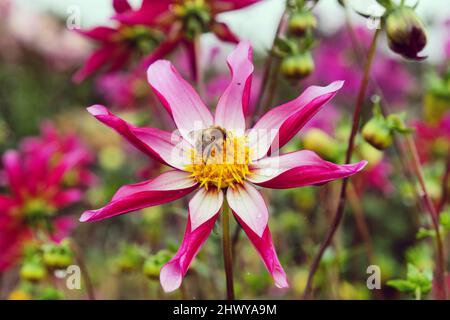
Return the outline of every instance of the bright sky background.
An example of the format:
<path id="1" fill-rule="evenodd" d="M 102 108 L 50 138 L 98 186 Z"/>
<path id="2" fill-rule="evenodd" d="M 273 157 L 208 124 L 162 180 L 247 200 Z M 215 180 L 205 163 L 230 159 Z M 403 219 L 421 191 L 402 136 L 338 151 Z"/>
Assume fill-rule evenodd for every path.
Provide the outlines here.
<path id="1" fill-rule="evenodd" d="M 278 21 L 283 9 L 284 0 L 265 0 L 260 3 L 249 8 L 221 15 L 221 19 L 229 24 L 232 30 L 243 39 L 251 39 L 256 50 L 266 49 L 270 46 Z M 108 17 L 112 14 L 111 0 L 14 0 L 12 1 L 34 10 L 50 10 L 62 16 L 68 16 L 67 9 L 74 5 L 79 6 L 81 13 L 81 21 L 83 29 L 94 25 L 108 23 Z M 420 0 L 417 13 L 429 24 L 429 41 L 424 53 L 429 55 L 431 60 L 438 60 L 442 58 L 442 38 L 450 36 L 450 26 L 444 27 L 444 21 L 450 18 L 449 0 Z M 344 19 L 344 13 L 335 0 L 320 0 L 314 11 L 318 16 L 321 27 L 331 32 L 340 26 Z M 349 0 L 350 7 L 366 13 L 377 13 L 380 9 L 374 0 L 363 1 L 359 0 Z M 366 24 L 366 20 L 353 13 L 352 18 L 355 22 Z M 141 0 L 132 0 L 131 3 L 138 6 Z M 406 2 L 415 4 L 416 0 L 410 1 Z"/>

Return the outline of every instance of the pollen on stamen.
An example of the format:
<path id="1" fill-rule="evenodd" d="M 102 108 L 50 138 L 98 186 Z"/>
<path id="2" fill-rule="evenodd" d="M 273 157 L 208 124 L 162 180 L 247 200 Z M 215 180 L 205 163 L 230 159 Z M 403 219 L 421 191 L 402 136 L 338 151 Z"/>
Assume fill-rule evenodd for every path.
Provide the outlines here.
<path id="1" fill-rule="evenodd" d="M 249 168 L 250 155 L 249 157 L 250 150 L 248 146 L 246 137 L 235 137 L 227 132 L 226 138 L 208 149 L 209 152 L 204 152 L 201 150 L 192 149 L 190 155 L 192 163 L 187 166 L 186 170 L 191 173 L 191 177 L 198 181 L 201 187 L 210 188 L 210 187 L 220 189 L 230 187 L 235 189 L 237 184 L 241 184 L 250 173 Z"/>

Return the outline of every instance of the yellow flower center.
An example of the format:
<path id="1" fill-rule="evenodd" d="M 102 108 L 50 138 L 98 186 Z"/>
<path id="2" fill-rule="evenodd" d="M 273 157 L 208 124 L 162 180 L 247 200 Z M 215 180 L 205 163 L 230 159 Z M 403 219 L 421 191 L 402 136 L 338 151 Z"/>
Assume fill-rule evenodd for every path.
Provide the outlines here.
<path id="1" fill-rule="evenodd" d="M 206 187 L 204 188 L 215 187 L 218 189 L 229 187 L 235 188 L 235 184 L 241 184 L 250 173 L 248 166 L 250 161 L 250 152 L 247 141 L 245 136 L 236 137 L 230 132 L 218 127 L 211 127 L 197 133 L 194 139 L 195 143 L 195 147 L 190 150 L 190 156 L 192 163 L 187 166 L 186 170 L 192 173 L 192 177 L 200 183 L 200 187 Z"/>

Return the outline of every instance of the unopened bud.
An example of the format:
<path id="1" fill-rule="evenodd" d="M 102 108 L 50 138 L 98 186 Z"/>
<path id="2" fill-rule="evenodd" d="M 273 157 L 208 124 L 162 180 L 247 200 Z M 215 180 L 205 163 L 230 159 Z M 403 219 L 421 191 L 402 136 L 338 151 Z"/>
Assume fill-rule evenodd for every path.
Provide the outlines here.
<path id="1" fill-rule="evenodd" d="M 305 149 L 311 150 L 315 152 L 319 155 L 327 160 L 332 161 L 336 161 L 339 156 L 339 146 L 335 139 L 334 139 L 325 132 L 316 128 L 308 130 L 304 136 L 303 141 Z"/>
<path id="2" fill-rule="evenodd" d="M 425 46 L 427 42 L 427 37 L 424 25 L 412 7 L 401 6 L 393 10 L 387 15 L 385 23 L 385 28 L 388 40 L 388 44 L 391 50 L 409 59 L 420 60 L 426 57 L 419 57 L 418 54 Z"/>
<path id="3" fill-rule="evenodd" d="M 296 55 L 287 57 L 282 60 L 281 67 L 281 71 L 284 76 L 291 79 L 302 79 L 308 76 L 313 72 L 314 68 L 314 62 L 310 52 L 306 52 Z"/>
<path id="4" fill-rule="evenodd" d="M 64 242 L 60 244 L 46 244 L 43 248 L 43 261 L 45 265 L 51 269 L 63 269 L 67 267 L 72 264 L 73 260 L 73 254 L 67 242 Z"/>
<path id="5" fill-rule="evenodd" d="M 291 33 L 297 36 L 303 36 L 308 29 L 313 29 L 315 28 L 317 24 L 317 20 L 313 14 L 309 11 L 302 11 L 297 13 L 296 13 L 290 17 L 288 25 L 289 31 Z"/>
<path id="6" fill-rule="evenodd" d="M 374 147 L 380 150 L 383 150 L 387 148 L 392 145 L 393 139 L 391 130 L 384 119 L 385 118 L 379 117 L 374 117 L 366 123 L 362 129 L 362 133 L 365 140 Z"/>
<path id="7" fill-rule="evenodd" d="M 168 251 L 162 250 L 156 254 L 149 257 L 148 257 L 144 263 L 143 270 L 143 272 L 148 278 L 153 279 L 157 279 L 159 276 L 161 268 L 170 260 L 170 255 Z"/>
<path id="8" fill-rule="evenodd" d="M 46 277 L 47 273 L 45 266 L 41 263 L 36 261 L 28 261 L 23 264 L 23 265 L 20 271 L 20 277 L 24 280 L 35 282 L 41 281 L 42 280 Z"/>

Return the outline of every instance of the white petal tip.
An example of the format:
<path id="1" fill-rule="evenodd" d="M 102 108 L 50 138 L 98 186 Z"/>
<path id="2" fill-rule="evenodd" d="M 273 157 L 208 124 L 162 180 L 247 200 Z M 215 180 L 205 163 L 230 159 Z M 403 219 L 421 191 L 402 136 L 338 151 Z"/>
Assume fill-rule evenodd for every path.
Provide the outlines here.
<path id="1" fill-rule="evenodd" d="M 92 106 L 87 108 L 87 110 L 91 115 L 96 116 L 103 115 L 107 115 L 108 113 L 107 109 L 104 106 L 100 105 L 94 105 Z"/>
<path id="2" fill-rule="evenodd" d="M 92 211 L 85 211 L 81 216 L 79 219 L 80 222 L 85 222 L 90 221 L 90 220 L 94 215 L 95 212 L 91 210 Z"/>
<path id="3" fill-rule="evenodd" d="M 281 270 L 282 271 L 275 270 L 273 273 L 273 277 L 275 282 L 275 286 L 278 288 L 282 289 L 289 288 L 289 285 L 287 281 L 286 274 Z"/>
<path id="4" fill-rule="evenodd" d="M 181 285 L 182 281 L 182 277 L 181 272 L 178 266 L 175 266 L 176 262 L 169 262 L 169 263 L 162 267 L 161 271 L 160 272 L 160 282 L 164 292 L 169 293 L 174 291 L 178 289 Z"/>
<path id="5" fill-rule="evenodd" d="M 172 64 L 171 63 L 170 61 L 166 60 L 157 60 L 150 65 L 147 70 L 147 76 L 149 81 L 160 72 L 161 72 L 161 68 L 170 68 Z"/>

